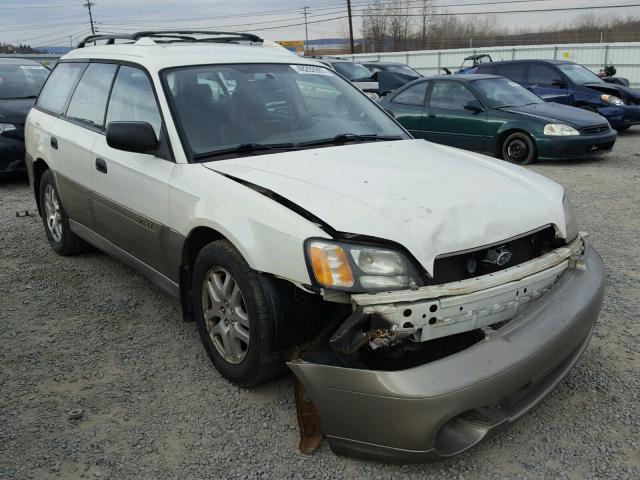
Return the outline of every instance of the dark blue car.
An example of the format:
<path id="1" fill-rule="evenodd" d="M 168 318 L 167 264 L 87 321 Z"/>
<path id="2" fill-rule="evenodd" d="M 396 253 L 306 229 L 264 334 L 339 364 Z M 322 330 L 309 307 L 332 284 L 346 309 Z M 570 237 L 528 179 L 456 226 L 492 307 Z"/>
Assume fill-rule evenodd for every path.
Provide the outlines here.
<path id="1" fill-rule="evenodd" d="M 509 61 L 484 63 L 467 72 L 499 75 L 510 79 L 524 86 L 545 100 L 574 106 L 598 113 L 607 119 L 612 127 L 620 131 L 640 123 L 640 92 L 625 86 L 607 83 L 583 66 L 572 62 L 557 60 L 515 60 Z"/>

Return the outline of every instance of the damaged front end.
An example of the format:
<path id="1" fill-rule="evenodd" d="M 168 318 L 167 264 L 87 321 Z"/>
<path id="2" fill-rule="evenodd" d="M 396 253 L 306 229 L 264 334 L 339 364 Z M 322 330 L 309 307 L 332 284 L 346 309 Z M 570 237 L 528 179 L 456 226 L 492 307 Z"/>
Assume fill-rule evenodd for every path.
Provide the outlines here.
<path id="1" fill-rule="evenodd" d="M 572 242 L 526 262 L 481 276 L 441 284 L 388 292 L 351 294 L 353 312 L 338 327 L 298 355 L 289 365 L 300 383 L 296 396 L 302 433 L 311 432 L 314 439 L 305 443 L 307 453 L 319 442 L 319 432 L 323 430 L 334 452 L 382 460 L 409 461 L 426 461 L 446 458 L 464 451 L 481 441 L 497 434 L 532 408 L 568 373 L 586 347 L 601 306 L 604 282 L 604 267 L 598 254 L 579 236 Z"/>

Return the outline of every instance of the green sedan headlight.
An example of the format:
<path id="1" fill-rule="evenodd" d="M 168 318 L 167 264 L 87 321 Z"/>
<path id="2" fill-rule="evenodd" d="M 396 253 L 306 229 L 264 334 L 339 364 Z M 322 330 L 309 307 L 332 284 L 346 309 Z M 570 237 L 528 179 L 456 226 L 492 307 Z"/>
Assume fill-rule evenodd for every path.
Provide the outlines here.
<path id="1" fill-rule="evenodd" d="M 579 131 L 572 127 L 568 125 L 564 124 L 547 124 L 544 128 L 544 134 L 551 136 L 573 136 L 580 135 Z"/>
<path id="2" fill-rule="evenodd" d="M 602 96 L 601 94 L 601 98 L 604 102 L 617 106 L 621 106 L 625 104 L 623 100 L 616 96 L 607 94 L 603 94 Z"/>
<path id="3" fill-rule="evenodd" d="M 566 241 L 568 242 L 576 238 L 579 232 L 578 227 L 577 221 L 573 213 L 572 207 L 566 192 L 565 192 L 563 196 L 563 205 L 565 222 L 566 236 Z"/>

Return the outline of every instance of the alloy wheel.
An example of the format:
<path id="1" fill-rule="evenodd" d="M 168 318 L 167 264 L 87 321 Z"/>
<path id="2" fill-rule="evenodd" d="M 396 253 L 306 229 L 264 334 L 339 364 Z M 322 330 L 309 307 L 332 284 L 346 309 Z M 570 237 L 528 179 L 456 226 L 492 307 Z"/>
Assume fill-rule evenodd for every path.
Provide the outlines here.
<path id="1" fill-rule="evenodd" d="M 51 184 L 47 184 L 45 188 L 45 193 L 44 197 L 45 203 L 45 207 L 46 223 L 54 241 L 59 243 L 62 239 L 63 231 L 62 220 L 58 198 L 54 188 Z"/>
<path id="2" fill-rule="evenodd" d="M 229 272 L 221 267 L 213 267 L 206 274 L 202 287 L 202 307 L 206 327 L 212 342 L 221 357 L 230 364 L 239 364 L 244 360 L 247 354 L 250 340 L 249 319 L 243 295 L 238 284 Z"/>

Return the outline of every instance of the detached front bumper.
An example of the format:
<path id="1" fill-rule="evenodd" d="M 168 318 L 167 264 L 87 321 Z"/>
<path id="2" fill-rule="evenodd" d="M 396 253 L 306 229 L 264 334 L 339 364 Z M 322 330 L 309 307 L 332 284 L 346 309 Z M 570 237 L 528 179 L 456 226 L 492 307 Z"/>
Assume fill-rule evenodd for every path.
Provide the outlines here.
<path id="1" fill-rule="evenodd" d="M 592 157 L 608 153 L 612 150 L 617 138 L 617 133 L 614 129 L 602 134 L 594 135 L 582 135 L 570 137 L 552 137 L 541 135 L 535 137 L 536 145 L 538 152 L 538 159 L 543 160 L 574 159 L 581 158 Z"/>
<path id="2" fill-rule="evenodd" d="M 566 270 L 549 291 L 531 303 L 507 324 L 495 331 L 490 331 L 484 340 L 460 352 L 424 365 L 400 371 L 378 371 L 322 365 L 298 360 L 288 364 L 302 383 L 318 410 L 325 433 L 332 449 L 338 453 L 381 460 L 416 462 L 442 459 L 458 454 L 503 431 L 535 406 L 563 379 L 578 360 L 588 343 L 601 307 L 604 287 L 604 264 L 594 248 L 587 246 L 584 255 L 576 268 Z"/>

